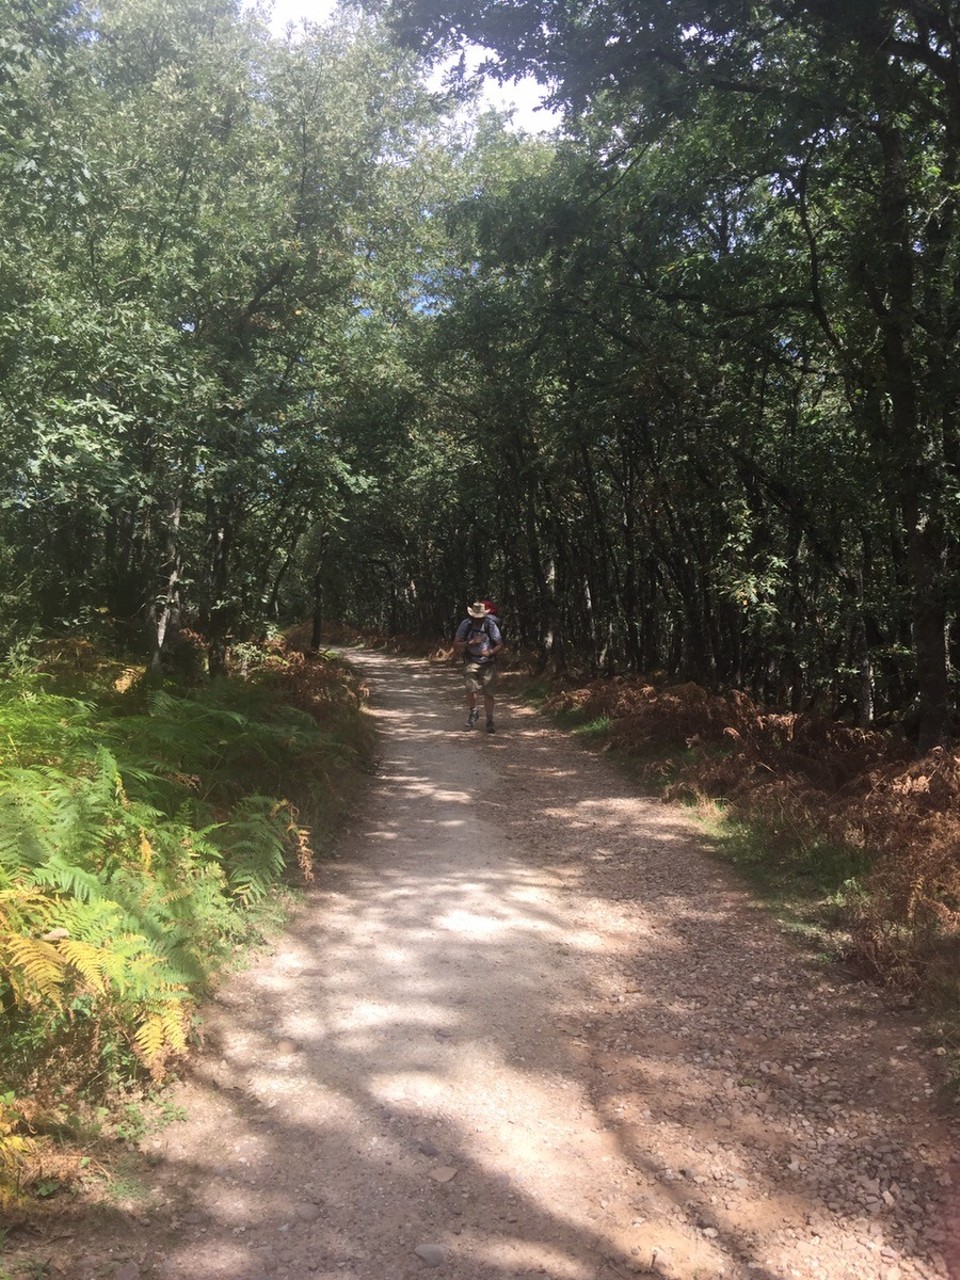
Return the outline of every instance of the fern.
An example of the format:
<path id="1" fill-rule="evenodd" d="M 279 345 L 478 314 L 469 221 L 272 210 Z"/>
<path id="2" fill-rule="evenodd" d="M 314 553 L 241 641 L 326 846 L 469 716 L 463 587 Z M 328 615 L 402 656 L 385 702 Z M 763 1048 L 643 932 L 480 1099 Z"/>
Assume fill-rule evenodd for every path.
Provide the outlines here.
<path id="1" fill-rule="evenodd" d="M 0 1210 L 10 1211 L 22 1198 L 22 1173 L 28 1160 L 36 1155 L 38 1148 L 35 1141 L 19 1132 L 24 1123 L 23 1106 L 12 1092 L 0 1095 Z"/>
<path id="2" fill-rule="evenodd" d="M 95 874 L 67 861 L 65 857 L 59 854 L 51 854 L 43 864 L 33 869 L 33 879 L 36 884 L 44 885 L 62 895 L 67 895 L 83 901 L 94 901 L 103 895 L 104 886 Z"/>
<path id="3" fill-rule="evenodd" d="M 37 673 L 21 672 L 0 683 L 0 724 L 5 748 L 3 754 L 7 763 L 14 766 L 27 767 L 49 761 L 52 757 L 72 755 L 76 750 L 88 750 L 96 741 L 92 708 L 87 703 L 53 694 L 46 689 L 47 678 Z"/>
<path id="4" fill-rule="evenodd" d="M 108 697 L 111 711 L 54 693 L 48 678 L 19 671 L 0 683 L 0 998 L 0 1053 L 6 1082 L 19 1092 L 0 1096 L 0 1207 L 19 1194 L 25 1166 L 35 1159 L 24 1120 L 65 1088 L 81 1092 L 144 1075 L 160 1078 L 185 1048 L 195 1002 L 255 918 L 248 909 L 268 896 L 289 864 L 308 877 L 312 860 L 310 828 L 338 799 L 336 778 L 354 756 L 308 714 L 286 705 L 280 686 L 256 688 L 242 682 L 218 683 L 187 698 L 164 691 Z M 303 704 L 322 707 L 326 720 L 342 728 L 348 718 L 332 705 L 321 677 L 313 682 Z M 290 779 L 302 782 L 295 799 L 306 820 L 283 798 Z"/>
<path id="5" fill-rule="evenodd" d="M 58 949 L 63 960 L 72 967 L 84 984 L 100 993 L 106 992 L 109 967 L 109 953 L 102 948 L 80 940 L 67 938 L 59 943 Z"/>
<path id="6" fill-rule="evenodd" d="M 41 1001 L 56 1000 L 66 971 L 66 964 L 56 946 L 49 942 L 13 934 L 0 935 L 0 972 L 9 985 L 16 1003 L 22 1005 Z"/>
<path id="7" fill-rule="evenodd" d="M 6 883 L 0 890 L 0 932 L 34 933 L 39 936 L 49 928 L 56 911 L 56 905 L 48 897 L 21 879 Z"/>
<path id="8" fill-rule="evenodd" d="M 103 716 L 91 704 L 57 697 L 39 679 L 19 677 L 0 687 L 0 739 L 11 744 L 0 762 L 0 995 L 16 1014 L 0 1027 L 0 1057 L 23 1077 L 45 1043 L 69 1043 L 86 1036 L 87 1051 L 117 1057 L 123 1044 L 153 1073 L 162 1072 L 170 1056 L 183 1051 L 192 1004 L 244 931 L 244 909 L 267 898 L 290 862 L 309 874 L 309 834 L 280 795 L 289 778 L 330 752 L 330 740 L 306 713 L 284 706 L 274 691 L 218 685 L 191 699 L 155 691 L 142 714 Z M 317 763 L 317 805 L 328 773 Z"/>
<path id="9" fill-rule="evenodd" d="M 245 798 L 237 807 L 230 822 L 222 832 L 225 860 L 229 884 L 232 892 L 245 901 L 252 902 L 264 898 L 283 871 L 286 851 L 283 826 L 278 820 L 276 802 L 267 797 L 255 795 Z"/>
<path id="10" fill-rule="evenodd" d="M 185 1010 L 182 1004 L 172 1001 L 167 1001 L 144 1012 L 136 1029 L 134 1038 L 137 1049 L 145 1064 L 156 1074 L 161 1072 L 165 1057 L 170 1053 L 183 1053 L 187 1047 Z"/>

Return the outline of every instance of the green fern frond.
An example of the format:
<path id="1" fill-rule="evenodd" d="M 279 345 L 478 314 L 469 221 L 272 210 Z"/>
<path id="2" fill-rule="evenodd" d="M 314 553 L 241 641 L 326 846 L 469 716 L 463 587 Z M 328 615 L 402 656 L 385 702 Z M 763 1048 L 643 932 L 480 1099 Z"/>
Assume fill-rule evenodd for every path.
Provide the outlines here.
<path id="1" fill-rule="evenodd" d="M 130 1051 L 155 1074 L 185 1046 L 191 1003 L 244 932 L 245 907 L 268 896 L 294 857 L 299 822 L 278 799 L 289 779 L 309 772 L 318 809 L 327 803 L 331 741 L 308 714 L 285 708 L 275 692 L 227 682 L 185 697 L 155 691 L 146 715 L 107 715 L 78 702 L 53 697 L 37 680 L 17 686 L 0 682 L 0 742 L 11 743 L 0 764 L 0 988 L 15 1005 L 1 1053 L 27 1080 L 31 1055 L 89 1032 L 103 1056 Z"/>
<path id="2" fill-rule="evenodd" d="M 230 889 L 239 898 L 246 902 L 261 901 L 276 883 L 283 871 L 286 859 L 285 829 L 276 812 L 276 802 L 265 796 L 247 796 L 239 803 L 221 834 Z"/>
<path id="3" fill-rule="evenodd" d="M 95 755 L 96 770 L 93 776 L 96 796 L 104 809 L 109 808 L 117 800 L 124 804 L 126 799 L 122 779 L 115 756 L 103 745 L 98 745 Z"/>
<path id="4" fill-rule="evenodd" d="M 104 886 L 97 875 L 67 861 L 63 856 L 55 854 L 47 859 L 43 865 L 34 869 L 33 876 L 36 883 L 50 888 L 61 894 L 67 894 L 82 901 L 92 902 L 104 896 Z"/>
<path id="5" fill-rule="evenodd" d="M 59 920 L 69 931 L 71 937 L 78 938 L 93 946 L 106 947 L 122 928 L 124 917 L 116 902 L 102 897 L 94 900 L 62 899 L 60 905 Z"/>

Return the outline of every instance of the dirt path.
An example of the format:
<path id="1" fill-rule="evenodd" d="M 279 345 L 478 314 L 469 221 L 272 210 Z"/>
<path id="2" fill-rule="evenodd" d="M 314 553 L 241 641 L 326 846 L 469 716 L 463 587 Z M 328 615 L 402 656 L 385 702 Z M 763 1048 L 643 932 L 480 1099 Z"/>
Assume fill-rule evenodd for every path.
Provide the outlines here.
<path id="1" fill-rule="evenodd" d="M 361 655 L 383 731 L 382 765 L 362 823 L 319 879 L 275 951 L 229 983 L 207 1016 L 208 1047 L 177 1096 L 190 1117 L 140 1144 L 154 1163 L 148 1199 L 104 1215 L 95 1236 L 78 1226 L 31 1247 L 69 1277 L 115 1276 L 119 1280 L 404 1280 L 432 1270 L 453 1280 L 614 1280 L 634 1274 L 694 1278 L 938 1280 L 960 1277 L 960 1166 L 949 1164 L 957 1128 L 935 1113 L 921 1043 L 908 1013 L 891 1014 L 871 989 L 811 967 L 707 858 L 681 813 L 633 794 L 616 773 L 521 707 L 504 708 L 497 736 L 463 732 L 456 671 L 438 672 L 425 663 Z"/>

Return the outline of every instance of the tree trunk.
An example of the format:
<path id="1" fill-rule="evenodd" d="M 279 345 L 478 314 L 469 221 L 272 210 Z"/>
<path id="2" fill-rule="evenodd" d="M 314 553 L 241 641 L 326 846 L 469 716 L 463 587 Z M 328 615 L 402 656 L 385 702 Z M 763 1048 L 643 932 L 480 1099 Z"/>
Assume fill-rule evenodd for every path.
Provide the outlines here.
<path id="1" fill-rule="evenodd" d="M 150 668 L 159 672 L 170 632 L 179 626 L 180 608 L 180 587 L 181 567 L 179 543 L 179 531 L 182 512 L 182 499 L 179 495 L 172 502 L 166 524 L 165 537 L 165 557 L 160 569 L 160 590 L 148 607 L 147 624 L 150 649 Z"/>
<path id="2" fill-rule="evenodd" d="M 912 354 L 914 318 L 914 276 L 909 213 L 908 180 L 902 133 L 896 123 L 886 122 L 877 127 L 884 158 L 881 210 L 887 254 L 885 295 L 872 299 L 881 325 L 895 440 L 902 456 L 901 477 L 911 591 L 911 618 L 919 703 L 918 748 L 922 753 L 943 742 L 947 727 L 949 710 L 946 633 L 946 609 L 942 591 L 943 551 L 940 516 L 938 464 L 931 439 L 919 420 L 916 371 Z"/>
<path id="3" fill-rule="evenodd" d="M 323 577 L 327 539 L 324 535 L 321 539 L 313 579 L 313 595 L 312 626 L 310 648 L 315 653 L 320 649 L 323 618 Z"/>
<path id="4" fill-rule="evenodd" d="M 229 570 L 232 545 L 232 526 L 228 516 L 211 521 L 212 556 L 210 589 L 211 603 L 208 617 L 207 636 L 208 670 L 211 677 L 225 676 L 227 672 L 227 656 L 232 610 L 225 602 L 229 585 Z"/>

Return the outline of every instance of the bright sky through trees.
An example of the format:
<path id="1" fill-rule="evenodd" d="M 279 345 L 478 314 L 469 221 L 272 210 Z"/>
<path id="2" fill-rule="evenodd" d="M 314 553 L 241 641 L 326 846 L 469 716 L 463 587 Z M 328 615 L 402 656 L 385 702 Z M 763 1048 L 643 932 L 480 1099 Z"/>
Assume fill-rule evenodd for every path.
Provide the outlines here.
<path id="1" fill-rule="evenodd" d="M 484 101 L 501 110 L 514 110 L 513 121 L 516 128 L 529 133 L 548 131 L 557 124 L 556 113 L 542 107 L 543 89 L 533 78 L 528 77 L 515 84 L 498 85 L 494 79 L 487 78 L 484 91 Z M 336 7 L 335 0 L 274 0 L 272 5 L 266 0 L 263 6 L 271 11 L 270 27 L 277 35 L 282 35 L 290 23 L 297 24 L 304 20 L 323 23 L 329 19 Z M 475 45 L 467 49 L 467 70 L 474 71 L 483 58 L 483 50 Z M 438 83 L 443 73 L 441 69 L 435 74 Z"/>

